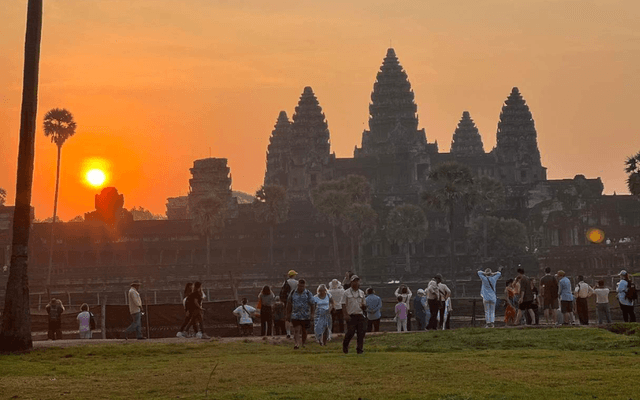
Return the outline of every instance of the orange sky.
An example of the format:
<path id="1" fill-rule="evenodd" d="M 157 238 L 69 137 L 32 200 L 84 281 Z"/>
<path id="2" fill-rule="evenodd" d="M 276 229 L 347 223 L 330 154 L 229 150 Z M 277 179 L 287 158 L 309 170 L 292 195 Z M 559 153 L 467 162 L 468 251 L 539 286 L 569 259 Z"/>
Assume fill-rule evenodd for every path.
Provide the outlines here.
<path id="1" fill-rule="evenodd" d="M 93 209 L 95 190 L 83 184 L 83 166 L 88 158 L 101 157 L 111 164 L 109 183 L 125 195 L 125 207 L 140 206 L 164 214 L 166 198 L 188 193 L 189 169 L 195 159 L 210 156 L 229 158 L 234 189 L 253 193 L 262 182 L 269 136 L 280 109 L 291 115 L 304 86 L 312 86 L 326 114 L 331 134 L 332 149 L 340 157 L 351 157 L 368 119 L 368 106 L 375 77 L 391 40 L 416 94 L 421 127 L 426 129 L 428 141 L 438 140 L 442 152 L 449 149 L 451 137 L 463 110 L 468 110 L 480 129 L 487 152 L 492 149 L 501 106 L 513 86 L 518 86 L 533 111 L 543 163 L 550 179 L 565 178 L 581 173 L 590 178 L 602 177 L 606 193 L 626 193 L 623 160 L 640 149 L 636 112 L 640 104 L 640 3 L 636 0 L 482 0 L 435 2 L 384 0 L 319 1 L 289 0 L 266 2 L 262 0 L 45 0 L 33 204 L 40 220 L 51 216 L 55 179 L 56 147 L 42 134 L 42 117 L 50 108 L 65 107 L 73 113 L 78 124 L 77 134 L 63 146 L 59 214 L 63 221 Z M 26 0 L 3 0 L 0 16 L 0 186 L 8 190 L 8 204 L 13 204 L 18 143 Z"/>

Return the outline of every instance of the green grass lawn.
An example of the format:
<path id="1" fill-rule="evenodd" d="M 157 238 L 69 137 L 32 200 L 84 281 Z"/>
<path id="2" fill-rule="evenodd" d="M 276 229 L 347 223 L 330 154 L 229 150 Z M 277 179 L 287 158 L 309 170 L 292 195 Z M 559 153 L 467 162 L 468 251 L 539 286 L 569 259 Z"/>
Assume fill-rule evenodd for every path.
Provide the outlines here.
<path id="1" fill-rule="evenodd" d="M 320 399 L 554 399 L 640 399 L 640 331 L 627 335 L 592 328 L 502 329 L 469 328 L 450 331 L 382 335 L 366 338 L 364 355 L 355 355 L 354 340 L 350 354 L 344 356 L 338 339 L 325 348 L 309 342 L 305 349 L 293 351 L 292 342 L 282 339 L 276 343 L 259 341 L 230 343 L 194 341 L 168 344 L 134 342 L 34 350 L 30 354 L 0 356 L 0 397 L 23 399 L 100 398 Z"/>

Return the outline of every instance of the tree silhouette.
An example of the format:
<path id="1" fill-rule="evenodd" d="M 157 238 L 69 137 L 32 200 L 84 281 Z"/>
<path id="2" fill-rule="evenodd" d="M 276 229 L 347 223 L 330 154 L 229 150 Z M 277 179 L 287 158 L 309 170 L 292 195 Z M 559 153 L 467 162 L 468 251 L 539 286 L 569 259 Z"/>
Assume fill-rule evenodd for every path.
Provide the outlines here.
<path id="1" fill-rule="evenodd" d="M 456 213 L 459 211 L 466 214 L 473 210 L 478 201 L 477 187 L 475 185 L 473 174 L 468 166 L 455 162 L 447 162 L 439 165 L 430 172 L 427 191 L 422 194 L 422 198 L 427 207 L 444 212 L 448 219 L 449 235 L 449 244 L 450 250 L 449 260 L 451 272 L 455 272 L 454 258 L 455 220 Z"/>
<path id="2" fill-rule="evenodd" d="M 227 206 L 221 198 L 216 196 L 210 196 L 201 198 L 197 201 L 194 207 L 191 211 L 191 221 L 192 229 L 200 235 L 205 236 L 207 249 L 206 251 L 207 265 L 207 277 L 210 277 L 210 257 L 211 237 L 225 227 L 225 223 Z"/>
<path id="3" fill-rule="evenodd" d="M 28 247 L 31 222 L 31 200 L 34 160 L 35 135 L 37 111 L 39 65 L 42 24 L 42 0 L 28 0 L 26 31 L 20 133 L 13 228 L 11 264 L 5 297 L 5 302 L 0 333 L 0 352 L 23 352 L 32 349 L 32 345 L 28 277 Z"/>
<path id="4" fill-rule="evenodd" d="M 477 180 L 476 179 L 475 198 L 475 212 L 480 215 L 486 216 L 495 211 L 505 203 L 505 189 L 501 182 L 489 177 L 484 176 Z M 487 230 L 486 219 L 483 219 L 484 228 L 482 234 L 484 246 L 483 244 L 483 257 L 488 257 L 487 250 L 487 245 L 488 241 L 487 236 Z"/>
<path id="5" fill-rule="evenodd" d="M 56 184 L 54 198 L 54 207 L 51 231 L 49 262 L 47 281 L 47 291 L 50 292 L 52 264 L 53 260 L 54 240 L 54 230 L 57 214 L 57 208 L 59 188 L 59 184 L 61 157 L 61 149 L 66 140 L 75 134 L 76 126 L 73 116 L 68 110 L 64 109 L 54 108 L 47 112 L 45 115 L 43 124 L 45 137 L 50 137 L 52 143 L 56 144 L 58 152 L 57 157 Z"/>
<path id="6" fill-rule="evenodd" d="M 411 266 L 410 261 L 410 255 L 411 245 L 424 240 L 427 234 L 426 218 L 424 212 L 420 207 L 410 204 L 405 204 L 393 208 L 389 213 L 387 217 L 385 230 L 386 230 L 387 239 L 405 249 L 406 264 L 409 271 Z"/>
<path id="7" fill-rule="evenodd" d="M 378 215 L 369 204 L 358 203 L 354 203 L 345 210 L 342 223 L 342 228 L 345 233 L 351 237 L 352 241 L 352 249 L 353 247 L 353 242 L 357 243 L 358 249 L 358 267 L 353 266 L 354 273 L 362 274 L 362 263 L 363 253 L 362 248 L 366 240 L 371 238 L 375 230 Z"/>
<path id="8" fill-rule="evenodd" d="M 474 221 L 469 231 L 471 251 L 477 254 L 485 252 L 487 256 L 496 259 L 510 259 L 516 256 L 521 255 L 526 251 L 527 243 L 527 233 L 526 226 L 518 220 L 512 219 L 501 219 L 491 216 L 481 216 Z M 488 245 L 486 245 L 483 239 L 483 232 L 486 232 Z"/>
<path id="9" fill-rule="evenodd" d="M 345 211 L 354 203 L 368 203 L 370 200 L 370 186 L 365 177 L 354 175 L 349 176 L 335 180 L 321 182 L 311 193 L 311 199 L 314 206 L 324 220 L 330 223 L 332 227 L 332 232 L 334 255 L 334 264 L 337 271 L 340 271 L 340 264 L 337 237 L 337 228 L 341 226 L 344 220 Z"/>
<path id="10" fill-rule="evenodd" d="M 269 227 L 269 238 L 270 242 L 269 249 L 269 262 L 271 267 L 273 267 L 273 245 L 274 227 L 286 221 L 288 217 L 289 205 L 285 188 L 278 185 L 265 185 L 256 191 L 255 198 L 253 204 L 254 214 L 257 221 L 267 223 Z"/>
<path id="11" fill-rule="evenodd" d="M 639 152 L 633 156 L 628 157 L 625 162 L 625 171 L 628 175 L 627 180 L 627 186 L 631 194 L 635 196 L 640 196 L 640 152 Z"/>

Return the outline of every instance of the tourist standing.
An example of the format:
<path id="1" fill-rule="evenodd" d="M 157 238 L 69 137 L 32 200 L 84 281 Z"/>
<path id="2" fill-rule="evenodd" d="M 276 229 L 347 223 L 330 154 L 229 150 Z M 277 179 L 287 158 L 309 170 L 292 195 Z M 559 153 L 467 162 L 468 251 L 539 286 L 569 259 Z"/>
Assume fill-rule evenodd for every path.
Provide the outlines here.
<path id="1" fill-rule="evenodd" d="M 511 325 L 515 323 L 516 311 L 517 305 L 515 301 L 516 294 L 516 290 L 514 286 L 514 279 L 508 279 L 505 284 L 504 296 L 505 306 L 505 317 L 504 321 L 506 325 Z"/>
<path id="2" fill-rule="evenodd" d="M 190 315 L 190 320 L 185 330 L 188 331 L 190 326 L 193 326 L 196 331 L 196 338 L 201 339 L 209 339 L 209 338 L 204 331 L 203 322 L 203 317 L 204 309 L 202 305 L 203 299 L 202 282 L 194 282 L 193 292 L 187 297 L 186 306 L 187 311 Z"/>
<path id="3" fill-rule="evenodd" d="M 498 279 L 501 277 L 501 271 L 493 272 L 489 267 L 484 271 L 478 271 L 477 273 L 482 282 L 481 287 L 481 297 L 483 298 L 483 302 L 485 314 L 485 328 L 495 327 L 495 310 L 497 298 L 496 293 L 496 287 Z"/>
<path id="4" fill-rule="evenodd" d="M 531 282 L 528 277 L 524 274 L 524 270 L 521 268 L 517 268 L 518 275 L 517 280 L 519 284 L 519 301 L 518 308 L 516 317 L 515 321 L 515 325 L 518 325 L 522 322 L 523 312 L 529 313 L 532 323 L 535 322 L 535 315 L 532 308 L 534 298 L 534 294 L 532 288 Z"/>
<path id="5" fill-rule="evenodd" d="M 427 314 L 425 308 L 425 292 L 423 289 L 419 289 L 413 303 L 413 309 L 417 324 L 417 330 L 422 331 L 426 329 L 426 320 Z"/>
<path id="6" fill-rule="evenodd" d="M 345 274 L 345 276 L 343 279 L 342 285 L 344 289 L 345 290 L 346 290 L 350 287 L 351 283 L 351 277 L 355 274 L 351 271 L 347 271 Z"/>
<path id="7" fill-rule="evenodd" d="M 332 332 L 344 333 L 344 321 L 342 313 L 342 297 L 345 291 L 342 285 L 337 279 L 333 279 L 329 284 L 329 288 L 328 292 L 331 296 L 334 302 L 334 308 L 331 312 L 332 316 Z"/>
<path id="8" fill-rule="evenodd" d="M 437 274 L 435 277 L 436 281 L 438 284 L 438 290 L 440 298 L 440 305 L 439 314 L 440 324 L 439 329 L 448 329 L 448 322 L 450 318 L 449 312 L 452 311 L 451 303 L 450 299 L 451 295 L 451 292 L 447 285 L 443 283 L 443 279 L 441 274 Z"/>
<path id="9" fill-rule="evenodd" d="M 556 311 L 559 307 L 558 300 L 558 282 L 554 276 L 550 274 L 551 270 L 550 267 L 545 267 L 545 275 L 540 280 L 540 293 L 542 297 L 543 307 L 545 319 L 547 324 L 555 323 L 557 322 Z"/>
<path id="10" fill-rule="evenodd" d="M 434 277 L 429 283 L 426 291 L 427 301 L 430 313 L 430 317 L 429 322 L 427 326 L 427 330 L 432 330 L 437 329 L 438 325 L 438 314 L 441 308 L 440 293 L 438 289 L 438 285 L 436 280 Z"/>
<path id="11" fill-rule="evenodd" d="M 80 339 L 92 339 L 91 323 L 90 325 L 92 315 L 89 310 L 89 305 L 85 303 L 81 305 L 81 312 L 77 315 L 77 320 L 79 324 L 79 331 Z"/>
<path id="12" fill-rule="evenodd" d="M 190 314 L 186 307 L 186 301 L 188 297 L 193 291 L 193 283 L 188 282 L 185 286 L 183 294 L 183 299 L 182 301 L 185 312 L 185 318 L 180 328 L 178 333 L 175 335 L 178 337 L 183 338 L 188 336 L 188 332 L 185 332 L 185 329 L 189 323 L 191 319 Z"/>
<path id="13" fill-rule="evenodd" d="M 271 336 L 273 333 L 273 306 L 275 301 L 275 297 L 269 286 L 265 285 L 261 291 L 258 296 L 258 300 L 261 305 L 260 309 L 261 331 L 261 336 Z"/>
<path id="14" fill-rule="evenodd" d="M 273 314 L 275 335 L 286 335 L 285 318 L 285 304 L 281 300 L 279 296 L 276 296 L 274 305 Z"/>
<path id="15" fill-rule="evenodd" d="M 589 323 L 588 297 L 594 294 L 594 289 L 584 282 L 584 278 L 582 275 L 578 275 L 578 281 L 579 281 L 574 290 L 576 301 L 576 309 L 581 326 L 582 325 L 588 325 Z"/>
<path id="16" fill-rule="evenodd" d="M 573 302 L 574 298 L 571 289 L 571 285 L 570 281 L 563 270 L 559 270 L 557 274 L 560 279 L 558 283 L 560 303 L 561 303 L 561 312 L 563 316 L 563 325 L 567 325 L 571 324 L 574 320 L 573 311 Z"/>
<path id="17" fill-rule="evenodd" d="M 352 275 L 350 281 L 350 287 L 345 291 L 342 302 L 343 308 L 343 316 L 347 323 L 347 330 L 343 342 L 343 352 L 347 355 L 349 348 L 349 343 L 357 331 L 357 341 L 356 350 L 358 354 L 362 354 L 366 329 L 366 321 L 363 313 L 366 308 L 366 304 L 364 292 L 360 288 L 360 278 L 356 275 Z"/>
<path id="18" fill-rule="evenodd" d="M 397 332 L 407 331 L 407 322 L 408 312 L 406 304 L 403 300 L 403 296 L 397 296 L 397 303 L 395 307 L 395 319 L 397 327 Z"/>
<path id="19" fill-rule="evenodd" d="M 65 309 L 61 301 L 57 299 L 52 298 L 49 304 L 45 305 L 45 309 L 48 315 L 48 340 L 57 340 L 62 339 L 61 323 L 62 315 Z"/>
<path id="20" fill-rule="evenodd" d="M 379 332 L 379 330 L 381 315 L 382 301 L 380 297 L 376 295 L 373 288 L 368 288 L 366 292 L 367 295 L 365 299 L 366 306 L 367 320 L 367 332 Z"/>
<path id="21" fill-rule="evenodd" d="M 287 320 L 290 321 L 294 331 L 294 349 L 298 349 L 306 344 L 307 334 L 306 328 L 311 319 L 314 309 L 314 303 L 313 296 L 310 291 L 305 288 L 306 282 L 304 279 L 300 279 L 297 283 L 297 287 L 295 291 L 292 291 L 287 302 Z"/>
<path id="22" fill-rule="evenodd" d="M 297 289 L 298 284 L 298 280 L 295 279 L 297 275 L 296 271 L 292 269 L 288 271 L 288 276 L 283 285 L 280 292 L 280 296 L 281 300 L 285 303 L 285 309 L 289 306 L 287 305 L 290 294 Z M 287 335 L 287 338 L 291 338 L 291 322 L 287 319 L 285 323 Z"/>
<path id="23" fill-rule="evenodd" d="M 129 327 L 125 330 L 124 334 L 125 340 L 128 340 L 128 334 L 131 332 L 135 332 L 137 340 L 142 340 L 146 338 L 142 336 L 141 326 L 142 308 L 142 304 L 141 299 L 139 293 L 140 283 L 136 281 L 131 283 L 129 292 L 128 293 L 128 297 L 129 309 L 132 320 L 132 322 Z"/>
<path id="24" fill-rule="evenodd" d="M 411 303 L 412 293 L 410 289 L 405 285 L 403 284 L 398 287 L 394 293 L 395 297 L 402 297 L 402 302 L 405 303 L 407 312 L 407 321 L 406 328 L 411 331 L 411 318 L 412 314 Z"/>
<path id="25" fill-rule="evenodd" d="M 235 309 L 233 313 L 238 319 L 238 323 L 240 330 L 241 336 L 253 336 L 253 322 L 252 315 L 256 312 L 255 308 L 247 304 L 247 298 L 242 298 L 242 304 Z"/>
<path id="26" fill-rule="evenodd" d="M 312 298 L 315 304 L 314 323 L 314 331 L 316 340 L 321 346 L 325 346 L 327 342 L 331 337 L 331 332 L 330 328 L 331 324 L 331 310 L 334 306 L 334 302 L 325 285 L 322 284 L 317 287 L 317 294 Z"/>
<path id="27" fill-rule="evenodd" d="M 609 304 L 609 296 L 610 290 L 604 286 L 604 280 L 599 280 L 598 284 L 594 290 L 596 297 L 596 309 L 598 324 L 603 324 L 605 320 L 607 324 L 612 323 Z"/>
<path id="28" fill-rule="evenodd" d="M 630 279 L 629 275 L 626 270 L 622 270 L 619 274 L 620 278 L 617 288 L 617 295 L 620 306 L 623 316 L 624 322 L 636 322 L 636 316 L 635 316 L 633 299 L 629 299 L 628 295 L 630 283 Z"/>

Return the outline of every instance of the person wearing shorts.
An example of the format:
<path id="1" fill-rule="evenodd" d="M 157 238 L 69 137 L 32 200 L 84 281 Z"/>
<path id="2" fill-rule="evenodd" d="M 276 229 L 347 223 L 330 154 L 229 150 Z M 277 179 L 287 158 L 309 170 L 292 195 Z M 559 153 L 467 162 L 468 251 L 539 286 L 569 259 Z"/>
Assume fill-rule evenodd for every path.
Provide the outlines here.
<path id="1" fill-rule="evenodd" d="M 565 276 L 566 274 L 563 270 L 559 270 L 557 274 L 560 279 L 558 284 L 559 290 L 559 295 L 561 303 L 561 312 L 563 315 L 563 324 L 567 325 L 571 324 L 574 320 L 573 315 L 573 302 L 574 298 L 572 293 L 570 280 Z"/>
<path id="2" fill-rule="evenodd" d="M 558 283 L 555 277 L 550 274 L 551 270 L 548 266 L 545 270 L 545 275 L 540 280 L 540 293 L 543 300 L 543 307 L 545 319 L 547 324 L 554 323 L 558 320 L 554 317 L 559 306 L 558 301 Z"/>
<path id="3" fill-rule="evenodd" d="M 296 290 L 292 291 L 287 302 L 287 319 L 291 322 L 294 332 L 294 349 L 299 349 L 300 347 L 305 345 L 307 337 L 307 325 L 310 325 L 311 317 L 314 311 L 315 304 L 313 300 L 313 296 L 310 291 L 305 288 L 306 284 L 306 280 L 302 279 L 298 281 Z"/>
<path id="4" fill-rule="evenodd" d="M 520 297 L 516 318 L 515 325 L 519 325 L 521 321 L 524 312 L 529 312 L 531 319 L 531 321 L 535 322 L 535 316 L 534 312 L 532 308 L 533 305 L 534 295 L 532 288 L 531 282 L 528 277 L 524 275 L 524 271 L 521 267 L 517 269 L 520 286 L 519 299 Z"/>

